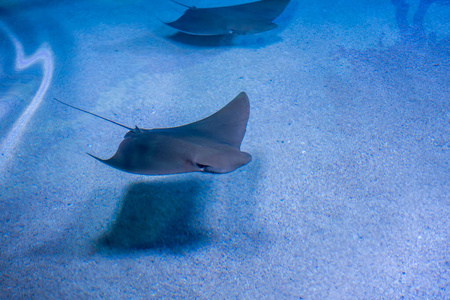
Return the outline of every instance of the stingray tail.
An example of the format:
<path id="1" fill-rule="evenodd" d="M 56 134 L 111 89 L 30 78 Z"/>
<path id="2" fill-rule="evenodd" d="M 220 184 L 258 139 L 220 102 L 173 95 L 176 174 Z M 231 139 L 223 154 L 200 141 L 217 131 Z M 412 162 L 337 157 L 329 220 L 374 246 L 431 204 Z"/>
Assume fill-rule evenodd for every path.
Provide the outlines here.
<path id="1" fill-rule="evenodd" d="M 173 2 L 181 6 L 185 7 L 189 9 L 194 9 L 197 7 L 193 6 L 190 6 L 179 2 L 174 0 L 170 0 Z"/>
<path id="2" fill-rule="evenodd" d="M 124 125 L 114 121 L 98 115 L 88 111 L 84 110 L 61 101 L 54 97 L 53 99 L 58 102 L 64 105 L 68 106 L 72 108 L 83 112 L 94 116 L 107 121 L 127 129 L 131 131 L 135 130 L 134 129 L 130 127 Z"/>

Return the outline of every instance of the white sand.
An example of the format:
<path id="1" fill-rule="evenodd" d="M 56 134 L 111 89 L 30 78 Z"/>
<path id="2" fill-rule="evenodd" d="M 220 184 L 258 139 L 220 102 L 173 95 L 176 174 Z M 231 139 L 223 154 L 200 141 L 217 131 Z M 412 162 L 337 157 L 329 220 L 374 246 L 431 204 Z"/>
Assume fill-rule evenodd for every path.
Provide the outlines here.
<path id="1" fill-rule="evenodd" d="M 55 72 L 46 99 L 31 121 L 8 169 L 1 174 L 0 211 L 0 298 L 74 299 L 91 298 L 128 299 L 150 298 L 247 299 L 450 299 L 449 234 L 449 134 L 450 56 L 448 23 L 449 7 L 432 8 L 426 21 L 427 33 L 435 32 L 433 46 L 402 42 L 398 34 L 391 1 L 353 6 L 349 0 L 310 6 L 294 1 L 277 21 L 279 29 L 258 35 L 206 40 L 179 35 L 159 22 L 157 16 L 167 15 L 171 5 L 153 4 L 149 1 L 100 1 L 76 4 L 13 6 L 0 11 L 0 17 L 17 35 L 29 55 L 46 41 L 55 53 Z M 210 115 L 242 91 L 250 96 L 251 115 L 242 149 L 254 155 L 252 163 L 228 175 L 188 174 L 160 177 L 135 176 L 112 169 L 88 157 L 85 151 L 104 158 L 112 156 L 126 131 L 118 127 L 52 102 L 54 96 L 127 125 L 148 128 L 180 125 Z"/>

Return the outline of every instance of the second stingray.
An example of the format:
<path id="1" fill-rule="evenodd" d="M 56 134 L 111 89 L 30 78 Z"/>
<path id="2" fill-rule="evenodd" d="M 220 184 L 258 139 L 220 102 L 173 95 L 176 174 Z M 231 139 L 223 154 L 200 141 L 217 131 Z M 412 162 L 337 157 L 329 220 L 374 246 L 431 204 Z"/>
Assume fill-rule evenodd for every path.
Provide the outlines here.
<path id="1" fill-rule="evenodd" d="M 182 32 L 193 35 L 202 35 L 211 36 L 215 35 L 238 34 L 242 35 L 258 33 L 270 30 L 278 27 L 272 21 L 283 12 L 290 0 L 262 0 L 254 2 L 231 6 L 207 8 L 198 8 L 194 6 L 188 6 L 173 0 L 172 1 L 188 8 L 180 18 L 172 22 L 165 23 Z"/>
<path id="2" fill-rule="evenodd" d="M 252 158 L 250 154 L 239 150 L 245 133 L 250 111 L 248 96 L 242 92 L 224 107 L 212 115 L 199 121 L 182 126 L 169 128 L 143 129 L 137 127 L 131 128 L 82 109 L 72 106 L 55 98 L 58 102 L 123 127 L 129 130 L 125 135 L 116 152 L 110 159 L 101 159 L 90 154 L 94 158 L 114 168 L 127 172 L 146 175 L 164 175 L 191 172 L 228 173 L 250 162 Z"/>

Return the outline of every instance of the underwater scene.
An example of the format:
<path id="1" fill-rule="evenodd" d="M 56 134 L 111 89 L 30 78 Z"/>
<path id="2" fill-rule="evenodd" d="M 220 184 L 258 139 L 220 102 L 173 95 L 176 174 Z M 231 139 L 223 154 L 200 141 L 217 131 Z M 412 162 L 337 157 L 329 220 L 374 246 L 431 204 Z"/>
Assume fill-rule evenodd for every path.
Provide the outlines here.
<path id="1" fill-rule="evenodd" d="M 0 0 L 0 299 L 450 299 L 450 0 L 88 0 Z"/>

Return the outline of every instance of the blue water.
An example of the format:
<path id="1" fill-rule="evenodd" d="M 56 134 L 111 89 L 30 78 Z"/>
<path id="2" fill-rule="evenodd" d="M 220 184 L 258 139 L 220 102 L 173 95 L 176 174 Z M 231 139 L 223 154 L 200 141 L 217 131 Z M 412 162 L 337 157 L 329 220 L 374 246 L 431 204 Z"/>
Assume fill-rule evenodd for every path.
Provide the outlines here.
<path id="1" fill-rule="evenodd" d="M 449 233 L 450 59 L 450 7 L 446 0 L 431 4 L 420 23 L 413 23 L 420 1 L 405 1 L 409 8 L 396 16 L 400 1 L 292 1 L 275 22 L 279 28 L 259 34 L 218 37 L 201 37 L 182 34 L 160 22 L 177 19 L 184 10 L 169 1 L 4 1 L 0 3 L 0 257 L 0 299 L 97 299 L 185 299 L 450 299 Z M 53 97 L 129 126 L 147 128 L 179 126 L 206 117 L 225 105 L 243 90 L 250 98 L 250 117 L 241 150 L 253 154 L 251 163 L 225 175 L 194 173 L 163 176 L 132 175 L 113 169 L 89 157 L 86 152 L 106 159 L 113 155 L 127 130 L 57 103 Z M 200 7 L 244 2 L 190 1 Z"/>

